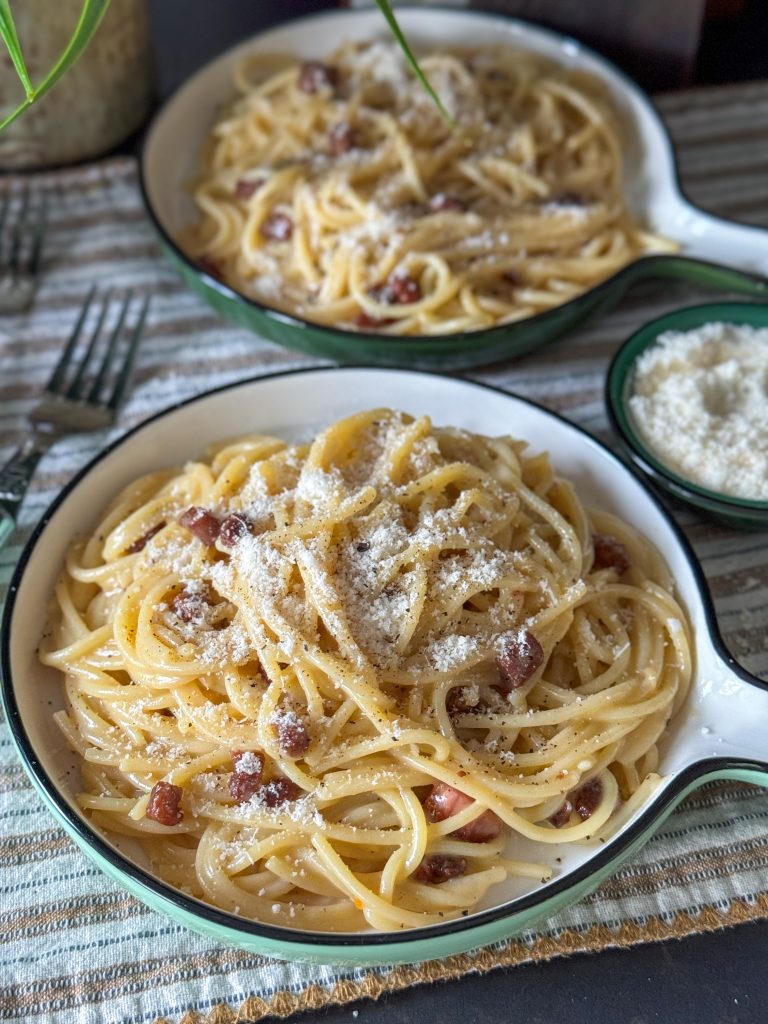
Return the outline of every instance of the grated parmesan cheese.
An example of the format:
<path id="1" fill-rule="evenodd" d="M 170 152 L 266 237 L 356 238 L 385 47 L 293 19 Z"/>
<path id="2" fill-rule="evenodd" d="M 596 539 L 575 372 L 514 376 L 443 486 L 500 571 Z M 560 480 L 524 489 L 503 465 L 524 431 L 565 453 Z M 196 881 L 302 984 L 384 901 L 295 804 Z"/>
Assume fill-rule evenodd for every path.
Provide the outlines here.
<path id="1" fill-rule="evenodd" d="M 263 760 L 250 751 L 240 753 L 237 762 L 237 770 L 239 773 L 252 774 L 260 774 L 263 768 Z"/>
<path id="2" fill-rule="evenodd" d="M 768 500 L 768 329 L 756 329 L 746 325 L 713 322 L 687 332 L 667 332 L 636 361 L 634 393 L 628 403 L 639 434 L 656 457 L 674 471 L 697 485 L 731 496 L 755 500 Z"/>

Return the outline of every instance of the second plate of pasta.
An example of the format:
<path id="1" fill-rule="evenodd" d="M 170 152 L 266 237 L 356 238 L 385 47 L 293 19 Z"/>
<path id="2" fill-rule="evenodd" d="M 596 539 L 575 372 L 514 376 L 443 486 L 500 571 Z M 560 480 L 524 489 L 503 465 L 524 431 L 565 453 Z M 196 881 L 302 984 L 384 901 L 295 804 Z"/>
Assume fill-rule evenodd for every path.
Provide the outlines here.
<path id="1" fill-rule="evenodd" d="M 717 269 L 700 261 L 716 260 L 754 273 L 766 272 L 764 231 L 720 220 L 694 208 L 679 191 L 671 144 L 648 98 L 610 63 L 572 40 L 531 24 L 478 11 L 404 9 L 398 17 L 445 107 L 445 119 L 411 75 L 377 11 L 335 11 L 281 25 L 235 47 L 193 76 L 158 114 L 147 135 L 140 167 L 144 198 L 170 258 L 187 282 L 220 311 L 278 343 L 345 362 L 459 368 L 505 358 L 543 343 L 616 300 L 629 283 L 643 276 L 672 274 L 762 295 L 766 283 L 748 274 Z"/>

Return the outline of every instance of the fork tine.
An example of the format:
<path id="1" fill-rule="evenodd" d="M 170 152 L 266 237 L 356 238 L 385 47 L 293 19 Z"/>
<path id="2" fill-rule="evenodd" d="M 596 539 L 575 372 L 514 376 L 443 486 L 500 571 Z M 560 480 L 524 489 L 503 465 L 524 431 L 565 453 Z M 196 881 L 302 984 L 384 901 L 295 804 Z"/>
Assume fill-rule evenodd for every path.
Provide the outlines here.
<path id="1" fill-rule="evenodd" d="M 119 314 L 117 322 L 110 336 L 107 349 L 97 376 L 89 392 L 86 400 L 90 403 L 98 402 L 98 397 L 103 387 L 113 360 L 132 297 L 133 293 L 129 291 L 126 296 Z"/>
<path id="2" fill-rule="evenodd" d="M 29 186 L 27 185 L 23 191 L 20 210 L 12 231 L 8 264 L 8 268 L 14 279 L 18 274 L 22 235 L 27 220 L 29 204 Z"/>
<path id="3" fill-rule="evenodd" d="M 39 269 L 47 220 L 47 212 L 48 196 L 44 191 L 40 204 L 34 228 L 29 259 L 27 265 L 27 272 L 32 276 L 36 276 Z"/>
<path id="4" fill-rule="evenodd" d="M 142 304 L 137 322 L 129 342 L 124 361 L 111 397 L 107 404 L 109 409 L 116 412 L 123 401 L 129 382 L 139 343 L 141 339 L 150 303 L 150 296 L 147 296 Z"/>
<path id="5" fill-rule="evenodd" d="M 0 206 L 0 245 L 2 242 L 3 234 L 10 204 L 9 192 L 5 190 L 3 197 L 2 206 Z M 0 267 L 4 268 L 5 263 L 0 250 Z"/>
<path id="6" fill-rule="evenodd" d="M 64 380 L 83 327 L 88 312 L 96 292 L 96 286 L 93 284 L 82 307 L 73 331 L 46 387 L 47 392 L 55 394 L 62 392 Z"/>
<path id="7" fill-rule="evenodd" d="M 77 400 L 81 397 L 79 393 L 86 372 L 95 350 L 100 333 L 108 311 L 111 294 L 111 289 L 104 296 L 103 304 L 86 350 L 77 368 L 75 376 L 65 394 L 67 398 Z"/>

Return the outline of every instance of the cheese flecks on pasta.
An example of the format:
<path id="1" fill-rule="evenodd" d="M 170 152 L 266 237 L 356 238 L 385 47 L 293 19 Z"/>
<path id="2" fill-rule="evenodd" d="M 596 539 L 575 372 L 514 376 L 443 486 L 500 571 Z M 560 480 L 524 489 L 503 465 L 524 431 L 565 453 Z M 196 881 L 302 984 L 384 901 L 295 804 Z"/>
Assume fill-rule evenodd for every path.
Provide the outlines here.
<path id="1" fill-rule="evenodd" d="M 82 761 L 81 805 L 98 829 L 139 840 L 155 872 L 171 884 L 221 908 L 263 921 L 312 930 L 399 929 L 435 923 L 473 909 L 493 885 L 512 875 L 544 880 L 548 867 L 513 859 L 515 835 L 540 842 L 543 861 L 554 843 L 579 842 L 616 826 L 657 782 L 657 740 L 683 699 L 690 680 L 689 630 L 661 558 L 644 538 L 618 519 L 585 510 L 571 485 L 554 474 L 546 454 L 527 456 L 523 442 L 433 426 L 429 419 L 378 409 L 340 420 L 303 447 L 258 435 L 229 443 L 179 470 L 151 473 L 124 490 L 91 534 L 72 543 L 57 590 L 53 626 L 41 658 L 63 672 L 67 706 L 56 719 Z"/>
<path id="2" fill-rule="evenodd" d="M 455 122 L 449 125 L 411 74 L 395 44 L 345 44 L 324 63 L 289 64 L 271 75 L 257 58 L 244 61 L 235 74 L 240 99 L 217 121 L 210 134 L 194 196 L 201 218 L 185 240 L 186 249 L 207 269 L 252 299 L 321 324 L 407 335 L 472 331 L 529 317 L 577 296 L 647 251 L 674 249 L 674 245 L 641 229 L 628 212 L 622 189 L 622 144 L 618 116 L 599 81 L 534 55 L 501 49 L 424 55 L 421 65 Z"/>

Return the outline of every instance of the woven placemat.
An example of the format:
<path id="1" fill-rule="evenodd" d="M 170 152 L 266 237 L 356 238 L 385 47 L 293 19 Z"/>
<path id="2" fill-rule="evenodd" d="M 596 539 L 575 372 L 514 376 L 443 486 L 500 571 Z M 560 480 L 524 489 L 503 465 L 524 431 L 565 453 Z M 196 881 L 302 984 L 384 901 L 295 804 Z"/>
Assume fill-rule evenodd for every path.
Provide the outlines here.
<path id="1" fill-rule="evenodd" d="M 281 1015 L 397 990 L 418 983 L 563 955 L 682 936 L 768 916 L 766 824 L 768 804 L 760 790 L 732 783 L 709 785 L 688 799 L 637 857 L 588 899 L 517 939 L 460 956 L 410 967 L 358 970 L 284 964 L 211 943 L 151 912 L 96 871 L 47 815 L 17 761 L 4 723 L 0 728 L 0 1020 L 60 1024 L 106 1022 L 209 1024 Z M 224 323 L 188 291 L 163 261 L 139 200 L 134 161 L 123 159 L 39 178 L 52 193 L 44 276 L 33 313 L 0 319 L 0 458 L 21 436 L 23 417 L 43 385 L 92 281 L 154 293 L 149 328 L 120 430 L 173 402 L 238 378 L 313 363 Z M 768 134 L 768 82 L 676 94 L 660 104 L 679 147 L 683 179 L 692 198 L 714 211 L 768 226 L 768 181 L 757 142 Z M 620 342 L 640 324 L 673 308 L 704 299 L 677 284 L 639 285 L 616 310 L 583 331 L 517 361 L 476 372 L 472 376 L 536 399 L 608 441 L 601 388 L 608 360 Z M 673 509 L 702 559 L 729 647 L 753 672 L 768 677 L 768 546 L 765 535 L 736 535 Z M 5 587 L 32 527 L 65 481 L 113 435 L 88 435 L 61 442 L 43 460 L 23 510 L 20 528 L 0 556 L 0 586 Z M 9 177 L 0 188 L 18 191 L 22 183 Z"/>

